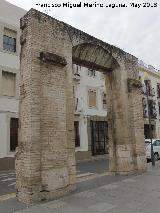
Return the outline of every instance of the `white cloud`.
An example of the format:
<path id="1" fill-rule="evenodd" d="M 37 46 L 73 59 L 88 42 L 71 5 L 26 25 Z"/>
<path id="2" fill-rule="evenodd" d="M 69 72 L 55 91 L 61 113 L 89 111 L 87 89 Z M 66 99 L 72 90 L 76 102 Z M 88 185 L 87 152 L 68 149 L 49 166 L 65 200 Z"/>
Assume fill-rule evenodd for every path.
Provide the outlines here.
<path id="1" fill-rule="evenodd" d="M 140 8 L 138 9 L 129 7 L 127 8 L 113 8 L 115 9 L 107 8 L 60 8 L 54 9 L 52 8 L 48 9 L 49 14 L 58 19 L 68 23 L 73 26 L 82 30 L 92 35 L 105 41 L 105 42 L 113 44 L 143 60 L 147 63 L 152 65 L 160 69 L 160 46 L 159 42 L 160 36 L 160 30 L 159 26 L 160 20 L 160 2 L 157 8 Z M 68 2 L 75 3 L 81 1 L 75 0 L 69 1 L 65 0 L 7 0 L 10 2 L 27 10 L 33 7 L 39 10 L 44 11 L 42 8 L 36 7 L 36 3 L 57 3 Z M 104 3 L 108 2 L 115 3 L 115 2 L 126 3 L 132 2 L 137 3 L 141 3 L 146 1 L 139 0 L 135 0 L 131 1 L 127 0 L 120 1 L 118 0 L 114 1 L 98 0 L 97 3 Z M 90 2 L 94 3 L 97 1 L 92 0 L 84 0 L 81 2 Z M 152 0 L 148 0 L 152 4 L 157 1 Z"/>

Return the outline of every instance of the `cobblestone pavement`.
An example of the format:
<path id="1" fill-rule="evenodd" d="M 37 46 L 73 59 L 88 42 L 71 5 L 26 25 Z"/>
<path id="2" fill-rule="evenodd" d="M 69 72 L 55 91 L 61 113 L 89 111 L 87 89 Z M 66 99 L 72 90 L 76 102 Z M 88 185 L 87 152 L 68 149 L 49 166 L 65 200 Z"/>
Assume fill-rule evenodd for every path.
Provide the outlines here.
<path id="1" fill-rule="evenodd" d="M 36 205 L 18 212 L 19 213 L 39 213 L 43 212 L 48 213 L 101 213 L 151 213 L 160 212 L 160 165 L 158 162 L 155 168 L 153 168 L 149 165 L 148 172 L 142 175 L 132 176 L 126 176 L 117 180 L 109 182 L 104 182 L 101 184 L 93 184 L 91 188 L 76 192 L 62 198 L 61 199 L 39 204 Z M 96 178 L 94 181 L 96 182 Z"/>

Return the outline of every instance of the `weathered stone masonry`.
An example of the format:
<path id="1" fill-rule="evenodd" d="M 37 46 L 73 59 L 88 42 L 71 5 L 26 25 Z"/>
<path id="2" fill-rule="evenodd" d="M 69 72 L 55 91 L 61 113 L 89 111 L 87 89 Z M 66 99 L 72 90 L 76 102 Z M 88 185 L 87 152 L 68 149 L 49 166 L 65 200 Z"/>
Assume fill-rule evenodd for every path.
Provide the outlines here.
<path id="1" fill-rule="evenodd" d="M 122 174 L 126 174 L 145 171 L 146 167 L 145 158 L 145 151 L 143 141 L 143 115 L 142 110 L 140 85 L 138 78 L 137 59 L 121 50 L 115 47 L 101 41 L 83 32 L 33 9 L 31 9 L 21 20 L 21 27 L 22 31 L 21 42 L 22 47 L 21 52 L 21 74 L 20 97 L 20 116 L 19 139 L 19 145 L 16 156 L 17 192 L 17 196 L 20 201 L 28 203 L 42 200 L 55 198 L 75 189 L 76 184 L 75 152 L 73 131 L 74 125 L 74 108 L 73 93 L 72 70 L 72 62 L 99 70 L 106 73 L 106 81 L 109 134 L 109 166 L 110 172 Z"/>

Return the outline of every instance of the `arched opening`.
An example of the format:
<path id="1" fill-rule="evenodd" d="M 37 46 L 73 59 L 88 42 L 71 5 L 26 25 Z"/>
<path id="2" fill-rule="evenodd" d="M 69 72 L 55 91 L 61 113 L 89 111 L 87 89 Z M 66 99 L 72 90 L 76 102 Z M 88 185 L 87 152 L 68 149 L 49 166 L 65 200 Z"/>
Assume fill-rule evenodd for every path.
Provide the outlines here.
<path id="1" fill-rule="evenodd" d="M 106 76 L 119 66 L 117 62 L 113 56 L 106 50 L 101 46 L 90 43 L 83 43 L 73 47 L 72 54 L 73 71 L 74 99 L 75 106 L 74 109 L 74 126 L 75 148 L 75 153 L 77 169 L 77 177 L 92 175 L 96 173 L 103 173 L 109 170 L 109 132 L 110 125 L 108 122 L 107 115 L 108 111 L 107 106 L 107 94 L 111 95 L 111 93 L 106 91 Z"/>
<path id="2" fill-rule="evenodd" d="M 94 68 L 98 70 L 105 71 L 110 71 L 117 67 L 118 65 L 118 64 L 114 57 L 106 50 L 102 47 L 101 46 L 90 43 L 83 43 L 73 47 L 72 57 L 74 62 L 81 65 L 91 68 Z"/>

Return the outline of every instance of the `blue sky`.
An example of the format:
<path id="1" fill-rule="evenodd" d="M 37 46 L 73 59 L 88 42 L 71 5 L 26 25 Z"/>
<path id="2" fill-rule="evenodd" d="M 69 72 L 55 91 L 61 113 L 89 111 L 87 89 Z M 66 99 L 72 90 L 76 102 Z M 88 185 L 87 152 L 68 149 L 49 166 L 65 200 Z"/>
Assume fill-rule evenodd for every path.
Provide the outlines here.
<path id="1" fill-rule="evenodd" d="M 97 3 L 102 3 L 106 6 L 106 3 L 126 3 L 128 7 L 126 8 L 83 8 L 85 7 L 77 8 L 41 8 L 35 5 L 38 3 L 49 3 L 51 4 L 68 2 L 71 3 L 78 3 L 81 1 L 75 0 L 68 1 L 64 0 L 6 0 L 27 10 L 34 8 L 42 11 L 47 13 L 52 16 L 86 32 L 106 42 L 114 45 L 119 47 L 124 50 L 134 55 L 145 62 L 145 63 L 153 65 L 156 68 L 160 69 L 160 2 L 157 7 L 143 7 L 145 1 L 137 0 L 125 0 L 121 1 L 117 0 L 82 0 L 82 6 L 84 2 Z M 141 4 L 140 8 L 131 7 L 129 3 Z M 152 6 L 158 1 L 149 0 L 150 5 Z"/>

